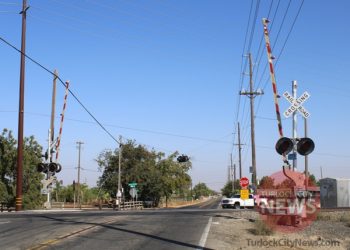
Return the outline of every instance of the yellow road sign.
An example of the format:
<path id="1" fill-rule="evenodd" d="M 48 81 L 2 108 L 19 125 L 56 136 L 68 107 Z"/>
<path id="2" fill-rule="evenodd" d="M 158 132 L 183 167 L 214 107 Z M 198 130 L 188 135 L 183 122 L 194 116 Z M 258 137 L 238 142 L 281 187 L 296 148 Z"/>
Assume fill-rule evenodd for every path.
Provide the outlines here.
<path id="1" fill-rule="evenodd" d="M 250 199 L 249 198 L 249 190 L 247 189 L 244 189 L 240 190 L 240 196 L 242 200 Z"/>

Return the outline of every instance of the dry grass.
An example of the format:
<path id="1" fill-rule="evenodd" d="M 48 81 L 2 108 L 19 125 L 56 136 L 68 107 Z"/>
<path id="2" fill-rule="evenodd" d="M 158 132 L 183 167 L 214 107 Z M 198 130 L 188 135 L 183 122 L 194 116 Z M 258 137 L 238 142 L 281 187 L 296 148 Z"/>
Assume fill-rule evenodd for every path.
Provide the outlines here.
<path id="1" fill-rule="evenodd" d="M 339 222 L 343 222 L 347 224 L 348 225 L 350 225 L 350 212 L 348 211 L 342 211 L 338 212 L 320 212 L 317 216 L 317 220 L 324 221 Z"/>
<path id="2" fill-rule="evenodd" d="M 249 230 L 252 234 L 257 235 L 271 235 L 273 234 L 273 230 L 264 223 L 264 221 L 258 220 L 257 219 L 254 223 L 255 228 Z"/>

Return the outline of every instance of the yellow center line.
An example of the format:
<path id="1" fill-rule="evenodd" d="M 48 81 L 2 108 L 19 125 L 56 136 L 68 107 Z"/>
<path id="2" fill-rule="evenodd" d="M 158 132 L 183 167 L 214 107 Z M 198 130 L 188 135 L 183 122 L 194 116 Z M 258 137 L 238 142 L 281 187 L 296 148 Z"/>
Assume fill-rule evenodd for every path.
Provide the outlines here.
<path id="1" fill-rule="evenodd" d="M 29 250 L 41 250 L 46 248 L 52 245 L 56 244 L 61 241 L 68 238 L 76 236 L 91 229 L 101 226 L 103 224 L 109 224 L 117 221 L 118 218 L 115 218 L 115 219 L 104 221 L 99 225 L 92 225 L 82 229 L 60 236 L 54 239 L 50 239 L 42 242 L 35 246 L 30 248 L 27 249 Z"/>

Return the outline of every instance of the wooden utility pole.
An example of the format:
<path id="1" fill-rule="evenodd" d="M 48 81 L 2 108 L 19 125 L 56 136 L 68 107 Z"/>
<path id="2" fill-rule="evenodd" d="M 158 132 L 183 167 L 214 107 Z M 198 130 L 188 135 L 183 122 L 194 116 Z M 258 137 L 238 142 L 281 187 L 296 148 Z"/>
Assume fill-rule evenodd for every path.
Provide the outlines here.
<path id="1" fill-rule="evenodd" d="M 234 164 L 234 176 L 233 178 L 234 186 L 236 182 L 236 164 Z M 235 189 L 235 185 L 234 187 Z"/>
<path id="2" fill-rule="evenodd" d="M 245 95 L 249 97 L 250 99 L 250 107 L 251 113 L 250 111 L 251 117 L 251 142 L 252 150 L 251 148 L 252 156 L 252 165 L 253 171 L 252 176 L 253 184 L 256 189 L 257 185 L 257 180 L 256 161 L 255 140 L 255 132 L 254 111 L 254 98 L 258 95 L 262 95 L 263 93 L 264 92 L 258 89 L 258 91 L 254 91 L 253 84 L 253 70 L 251 53 L 249 53 L 248 58 L 249 56 L 250 73 L 249 71 L 250 81 L 250 90 L 249 92 L 245 91 L 240 91 L 240 95 Z"/>
<path id="3" fill-rule="evenodd" d="M 241 145 L 240 134 L 240 124 L 238 121 L 238 144 L 233 144 L 238 146 L 239 156 L 239 177 L 242 178 L 242 167 L 241 152 L 242 148 L 241 147 L 242 143 Z"/>
<path id="4" fill-rule="evenodd" d="M 234 188 L 235 178 L 235 174 L 236 176 L 235 169 L 235 165 L 233 166 L 232 152 L 230 155 L 230 181 L 232 181 L 232 192 L 234 192 L 235 186 Z"/>
<path id="5" fill-rule="evenodd" d="M 83 142 L 79 141 L 75 143 L 79 144 L 78 145 L 78 183 L 77 192 L 78 194 L 77 199 L 78 205 L 81 209 L 81 199 L 80 195 L 81 197 L 80 191 L 81 193 L 80 180 L 80 172 L 81 164 L 80 166 L 81 152 L 81 145 L 84 144 Z"/>
<path id="6" fill-rule="evenodd" d="M 27 5 L 27 1 L 23 0 L 22 10 L 20 13 L 22 16 L 22 23 L 21 44 L 21 48 L 20 80 L 19 103 L 19 108 L 18 131 L 18 136 L 17 159 L 17 167 L 16 190 L 16 211 L 22 210 L 22 204 L 23 172 L 23 138 L 24 134 L 23 130 L 24 126 L 24 98 L 25 76 L 25 56 L 26 34 L 26 12 L 28 8 Z"/>

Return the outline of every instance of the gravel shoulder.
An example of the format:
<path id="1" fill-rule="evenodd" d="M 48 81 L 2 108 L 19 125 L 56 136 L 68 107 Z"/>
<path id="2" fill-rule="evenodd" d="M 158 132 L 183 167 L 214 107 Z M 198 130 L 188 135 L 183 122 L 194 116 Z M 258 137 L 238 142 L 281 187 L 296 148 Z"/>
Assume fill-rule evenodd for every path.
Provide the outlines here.
<path id="1" fill-rule="evenodd" d="M 237 211 L 235 210 L 227 210 L 227 213 L 223 213 L 213 216 L 211 227 L 206 243 L 206 247 L 212 249 L 282 249 L 280 250 L 289 249 L 307 250 L 310 249 L 335 249 L 350 250 L 350 222 L 341 218 L 350 218 L 350 211 L 344 212 L 322 213 L 319 219 L 313 222 L 311 226 L 301 231 L 294 233 L 285 233 L 275 232 L 271 235 L 255 235 L 253 232 L 256 227 L 257 221 L 262 222 L 258 213 L 254 211 L 244 210 Z"/>

